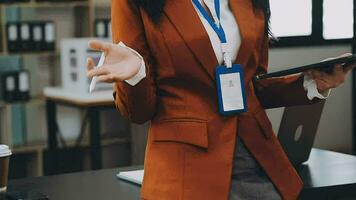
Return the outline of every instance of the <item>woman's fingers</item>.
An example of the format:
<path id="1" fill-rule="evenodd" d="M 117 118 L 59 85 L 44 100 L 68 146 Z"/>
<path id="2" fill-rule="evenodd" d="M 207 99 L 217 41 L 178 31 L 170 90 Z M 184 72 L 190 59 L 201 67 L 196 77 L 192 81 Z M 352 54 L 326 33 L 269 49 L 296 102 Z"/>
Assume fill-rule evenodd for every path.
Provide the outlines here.
<path id="1" fill-rule="evenodd" d="M 342 66 L 343 65 L 336 65 L 334 69 L 333 79 L 335 84 L 338 85 L 342 84 L 343 83 L 344 83 L 346 75 L 346 74 Z"/>
<path id="2" fill-rule="evenodd" d="M 116 73 L 115 74 L 111 73 L 109 73 L 102 75 L 97 76 L 97 81 L 99 82 L 112 83 L 116 81 L 122 81 L 126 80 L 125 74 L 121 71 L 116 71 Z"/>
<path id="3" fill-rule="evenodd" d="M 351 63 L 353 64 L 350 64 L 347 66 L 342 67 L 345 74 L 352 70 L 356 65 L 356 63 Z M 352 56 L 352 53 L 346 53 L 344 54 L 343 54 L 339 56 L 340 58 L 345 57 Z"/>
<path id="4" fill-rule="evenodd" d="M 316 84 L 318 89 L 320 90 L 318 91 L 324 91 L 331 88 L 331 87 L 328 83 L 323 80 L 316 80 Z"/>
<path id="5" fill-rule="evenodd" d="M 340 75 L 344 75 L 345 73 L 343 68 L 342 65 L 335 65 L 333 72 L 334 74 L 333 75 L 339 76 Z"/>
<path id="6" fill-rule="evenodd" d="M 356 66 L 356 64 L 350 64 L 350 66 L 344 66 L 340 64 L 338 64 L 334 66 L 332 75 L 321 71 L 315 70 L 311 70 L 311 72 L 304 73 L 311 76 L 315 81 L 317 85 L 317 87 L 319 91 L 323 91 L 331 88 L 335 88 L 339 86 L 343 83 L 344 83 L 347 73 Z M 351 55 L 349 52 L 338 57 L 337 58 L 350 56 Z"/>
<path id="7" fill-rule="evenodd" d="M 327 74 L 318 70 L 312 70 L 314 71 L 310 71 L 312 72 L 310 73 L 313 79 L 318 79 L 327 75 Z"/>
<path id="8" fill-rule="evenodd" d="M 126 80 L 126 76 L 124 72 L 117 67 L 116 66 L 108 65 L 104 65 L 98 68 L 94 68 L 88 71 L 87 74 L 88 77 L 91 78 L 95 76 L 97 77 L 97 81 L 100 82 L 113 82 L 116 80 Z M 115 68 L 115 70 L 112 69 Z"/>
<path id="9" fill-rule="evenodd" d="M 329 89 L 338 87 L 341 83 L 339 83 L 332 78 L 331 75 L 326 75 L 328 76 L 321 77 L 317 79 L 315 79 L 315 81 L 317 85 L 318 90 L 320 91 L 324 91 Z"/>
<path id="10" fill-rule="evenodd" d="M 97 82 L 112 83 L 116 80 L 115 79 L 113 75 L 109 74 L 105 75 L 102 75 L 97 77 Z"/>
<path id="11" fill-rule="evenodd" d="M 88 59 L 87 57 L 87 71 L 89 71 L 93 69 L 95 67 L 95 63 L 93 59 L 89 57 Z"/>
<path id="12" fill-rule="evenodd" d="M 111 43 L 101 41 L 97 40 L 92 40 L 90 41 L 89 42 L 89 46 L 90 48 L 98 51 L 107 52 L 111 49 L 112 45 Z"/>
<path id="13" fill-rule="evenodd" d="M 345 78 L 345 73 L 342 66 L 340 65 L 336 65 L 333 70 L 333 72 L 332 74 L 328 74 L 323 72 L 317 71 L 313 71 L 312 74 L 312 78 L 316 81 L 318 88 L 318 89 L 322 90 L 332 88 L 334 88 L 340 85 L 344 82 Z"/>
<path id="14" fill-rule="evenodd" d="M 90 77 L 105 75 L 109 73 L 109 72 L 106 68 L 105 66 L 102 66 L 98 68 L 94 68 L 92 69 L 87 72 L 87 76 Z"/>
<path id="15" fill-rule="evenodd" d="M 349 64 L 348 64 L 345 66 L 343 66 L 345 74 L 346 73 L 347 73 L 351 71 L 352 69 L 356 67 L 356 62 L 353 63 Z"/>

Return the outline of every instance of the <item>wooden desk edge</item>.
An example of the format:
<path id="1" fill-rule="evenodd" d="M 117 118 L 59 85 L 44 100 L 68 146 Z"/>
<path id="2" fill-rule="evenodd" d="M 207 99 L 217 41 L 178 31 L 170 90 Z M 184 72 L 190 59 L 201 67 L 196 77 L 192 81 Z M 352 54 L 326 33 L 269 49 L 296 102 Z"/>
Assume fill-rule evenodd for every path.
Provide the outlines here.
<path id="1" fill-rule="evenodd" d="M 51 101 L 62 104 L 74 105 L 80 107 L 91 107 L 108 106 L 115 106 L 115 104 L 114 99 L 113 99 L 109 101 L 89 101 L 71 100 L 62 98 L 58 98 L 47 96 L 43 96 L 44 100 L 49 101 Z"/>

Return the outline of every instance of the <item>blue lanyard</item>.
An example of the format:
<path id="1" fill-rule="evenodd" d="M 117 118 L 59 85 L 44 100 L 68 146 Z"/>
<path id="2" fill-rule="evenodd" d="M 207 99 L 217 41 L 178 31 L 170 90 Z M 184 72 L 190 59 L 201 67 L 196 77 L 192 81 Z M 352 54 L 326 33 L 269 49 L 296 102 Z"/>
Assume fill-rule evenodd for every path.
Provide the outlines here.
<path id="1" fill-rule="evenodd" d="M 227 43 L 225 32 L 220 22 L 220 0 L 215 0 L 215 8 L 216 14 L 219 20 L 219 26 L 216 24 L 212 18 L 204 8 L 202 4 L 198 1 L 200 0 L 192 0 L 194 4 L 213 29 L 215 31 L 219 38 L 222 44 L 223 43 Z"/>

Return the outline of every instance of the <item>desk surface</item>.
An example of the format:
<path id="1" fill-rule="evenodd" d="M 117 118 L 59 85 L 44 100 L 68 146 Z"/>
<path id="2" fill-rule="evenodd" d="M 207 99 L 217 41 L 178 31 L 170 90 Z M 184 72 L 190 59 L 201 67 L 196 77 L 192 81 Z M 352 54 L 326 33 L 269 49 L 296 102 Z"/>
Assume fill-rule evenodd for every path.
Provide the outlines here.
<path id="1" fill-rule="evenodd" d="M 92 93 L 81 92 L 73 91 L 66 89 L 55 87 L 48 87 L 44 89 L 44 97 L 47 99 L 52 100 L 58 102 L 77 105 L 78 106 L 87 106 L 114 105 L 113 90 L 95 91 Z"/>
<path id="2" fill-rule="evenodd" d="M 140 187 L 117 179 L 115 175 L 118 173 L 118 169 L 108 169 L 106 170 L 92 171 L 54 176 L 22 179 L 10 181 L 9 186 L 9 191 L 22 190 L 20 191 L 33 190 L 39 191 L 49 196 L 51 200 L 74 199 L 84 199 L 88 200 L 100 199 L 104 200 L 118 199 L 139 200 Z M 356 191 L 356 157 L 349 155 L 322 150 L 317 149 L 313 149 L 309 161 L 302 167 L 298 170 L 304 182 L 305 186 L 303 193 L 309 193 L 307 191 L 316 191 L 319 198 L 321 193 L 329 197 L 331 192 L 335 196 L 339 190 L 344 194 L 345 192 L 344 187 L 348 190 Z M 136 167 L 128 169 L 139 169 Z M 314 194 L 308 194 L 309 196 Z"/>
<path id="3" fill-rule="evenodd" d="M 303 166 L 297 169 L 304 182 L 304 188 L 319 188 L 326 187 L 335 186 L 343 184 L 356 184 L 356 157 L 352 155 L 345 154 L 317 149 L 313 149 L 313 150 L 309 159 Z"/>

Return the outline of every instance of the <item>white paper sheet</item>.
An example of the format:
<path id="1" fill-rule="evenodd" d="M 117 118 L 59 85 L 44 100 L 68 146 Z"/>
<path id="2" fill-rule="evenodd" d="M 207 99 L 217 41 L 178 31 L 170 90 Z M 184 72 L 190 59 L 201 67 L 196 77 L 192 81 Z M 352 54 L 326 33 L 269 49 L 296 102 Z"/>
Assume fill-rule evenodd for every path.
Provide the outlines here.
<path id="1" fill-rule="evenodd" d="M 123 171 L 118 173 L 117 176 L 120 179 L 128 181 L 136 184 L 141 185 L 143 180 L 144 170 L 136 170 L 132 171 Z"/>
<path id="2" fill-rule="evenodd" d="M 223 103 L 223 107 L 224 111 L 240 110 L 244 108 L 242 90 L 240 73 L 230 73 L 228 74 L 222 74 L 220 75 L 221 89 Z"/>

